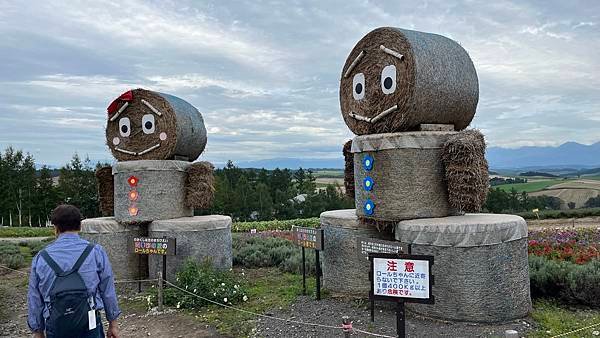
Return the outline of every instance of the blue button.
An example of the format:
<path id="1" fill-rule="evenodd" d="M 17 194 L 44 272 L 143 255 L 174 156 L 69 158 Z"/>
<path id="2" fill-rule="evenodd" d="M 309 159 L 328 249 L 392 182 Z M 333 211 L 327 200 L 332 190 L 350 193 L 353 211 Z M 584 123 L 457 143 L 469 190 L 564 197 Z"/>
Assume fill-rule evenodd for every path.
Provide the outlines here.
<path id="1" fill-rule="evenodd" d="M 363 186 L 366 191 L 371 191 L 373 187 L 374 182 L 372 178 L 369 176 L 367 176 L 363 181 Z"/>
<path id="2" fill-rule="evenodd" d="M 364 213 L 367 215 L 372 215 L 374 211 L 375 206 L 372 200 L 371 199 L 367 199 L 364 205 Z"/>
<path id="3" fill-rule="evenodd" d="M 374 159 L 370 155 L 366 155 L 363 160 L 363 165 L 365 170 L 368 171 L 369 171 L 373 169 L 373 165 Z"/>

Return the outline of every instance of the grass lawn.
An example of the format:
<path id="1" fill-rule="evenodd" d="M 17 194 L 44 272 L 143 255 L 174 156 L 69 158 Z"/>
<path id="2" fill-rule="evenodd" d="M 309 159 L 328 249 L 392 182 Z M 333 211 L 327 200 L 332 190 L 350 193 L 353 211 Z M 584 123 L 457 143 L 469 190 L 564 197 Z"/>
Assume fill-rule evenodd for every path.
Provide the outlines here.
<path id="1" fill-rule="evenodd" d="M 536 330 L 529 333 L 527 337 L 548 337 L 557 335 L 595 324 L 600 324 L 600 310 L 595 310 L 579 308 L 564 305 L 560 305 L 554 302 L 546 300 L 538 300 L 534 302 L 532 317 L 538 324 L 539 326 Z M 584 330 L 565 336 L 566 337 L 594 337 L 592 331 L 600 331 L 600 325 Z"/>
<path id="2" fill-rule="evenodd" d="M 491 188 L 499 188 L 509 193 L 513 187 L 515 189 L 519 192 L 525 191 L 526 192 L 533 192 L 542 190 L 550 186 L 560 183 L 568 182 L 570 180 L 556 179 L 546 180 L 532 182 L 511 184 L 506 184 L 498 185 Z"/>

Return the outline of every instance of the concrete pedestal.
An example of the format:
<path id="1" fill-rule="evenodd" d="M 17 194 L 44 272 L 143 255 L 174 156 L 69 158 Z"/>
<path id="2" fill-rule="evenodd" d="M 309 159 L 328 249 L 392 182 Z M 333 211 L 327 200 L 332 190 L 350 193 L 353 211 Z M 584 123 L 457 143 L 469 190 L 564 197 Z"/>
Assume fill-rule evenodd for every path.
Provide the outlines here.
<path id="1" fill-rule="evenodd" d="M 80 235 L 91 242 L 97 243 L 101 245 L 107 253 L 111 264 L 115 279 L 133 279 L 146 278 L 147 268 L 147 257 L 143 255 L 137 255 L 130 251 L 130 238 L 137 236 L 143 236 L 145 231 L 144 227 L 133 225 L 124 225 L 120 224 L 112 217 L 104 217 L 83 220 Z"/>
<path id="2" fill-rule="evenodd" d="M 379 232 L 373 227 L 359 223 L 354 209 L 346 209 L 323 212 L 320 216 L 321 226 L 324 230 L 324 246 L 322 267 L 323 271 L 323 287 L 335 296 L 366 298 L 370 290 L 370 286 L 368 278 L 369 262 L 360 252 L 357 238 L 370 238 L 388 240 L 393 240 L 392 234 L 388 232 Z"/>
<path id="3" fill-rule="evenodd" d="M 167 256 L 167 280 L 174 281 L 176 271 L 181 268 L 187 259 L 202 262 L 208 259 L 218 269 L 227 270 L 232 267 L 232 243 L 231 226 L 232 222 L 230 216 L 209 215 L 154 221 L 148 225 L 148 237 L 167 237 L 176 239 L 177 251 L 176 256 Z M 153 279 L 162 268 L 162 256 L 152 255 L 149 258 L 149 272 Z"/>
<path id="4" fill-rule="evenodd" d="M 193 210 L 185 205 L 185 188 L 186 174 L 185 170 L 192 162 L 167 160 L 143 160 L 135 161 L 118 162 L 113 168 L 114 184 L 114 209 L 115 219 L 120 222 L 134 223 L 193 216 Z M 133 186 L 129 180 L 133 175 L 137 180 Z"/>
<path id="5" fill-rule="evenodd" d="M 355 137 L 352 142 L 351 151 L 354 155 L 355 199 L 357 215 L 371 220 L 392 222 L 407 219 L 435 217 L 444 217 L 451 214 L 441 158 L 442 147 L 449 137 L 456 133 L 449 131 L 421 131 L 396 133 L 363 135 Z"/>
<path id="6" fill-rule="evenodd" d="M 449 320 L 476 322 L 503 322 L 526 316 L 531 309 L 527 243 L 527 224 L 520 216 L 491 214 L 467 214 L 463 216 L 454 216 L 442 218 L 416 219 L 399 222 L 395 228 L 395 236 L 398 241 L 412 245 L 412 254 L 434 255 L 433 274 L 435 278 L 433 289 L 435 305 L 407 304 L 410 310 L 426 316 Z"/>

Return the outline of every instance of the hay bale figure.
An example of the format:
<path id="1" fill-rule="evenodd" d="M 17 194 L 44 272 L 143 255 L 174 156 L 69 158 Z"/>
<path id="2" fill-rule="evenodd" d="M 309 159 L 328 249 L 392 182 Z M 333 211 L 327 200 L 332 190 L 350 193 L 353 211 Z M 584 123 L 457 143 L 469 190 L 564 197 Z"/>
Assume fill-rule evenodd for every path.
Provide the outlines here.
<path id="1" fill-rule="evenodd" d="M 213 166 L 207 162 L 188 164 L 198 158 L 205 148 L 207 140 L 206 130 L 202 116 L 198 110 L 187 102 L 174 96 L 142 89 L 136 89 L 123 93 L 107 107 L 108 119 L 106 130 L 106 140 L 111 152 L 120 163 L 140 163 L 139 168 L 132 164 L 132 177 L 146 170 L 157 172 L 169 168 L 182 168 L 185 173 L 185 185 L 181 192 L 169 192 L 175 196 L 181 194 L 182 205 L 172 210 L 183 210 L 178 217 L 189 216 L 190 208 L 209 208 L 212 203 L 214 192 Z M 165 192 L 158 191 L 158 186 L 146 192 L 142 197 L 132 182 L 124 183 L 131 185 L 126 187 L 127 194 L 115 193 L 115 168 L 108 167 L 99 169 L 96 175 L 98 181 L 101 208 L 103 215 L 113 215 L 115 203 L 119 203 L 119 210 L 126 208 L 128 215 L 121 211 L 114 214 L 118 221 L 135 222 L 143 202 L 135 202 L 140 199 L 155 199 L 165 196 Z M 163 203 L 176 203 L 173 201 L 159 201 Z M 152 165 L 146 160 L 157 161 Z M 125 189 L 119 185 L 119 191 Z M 158 161 L 164 161 L 163 166 Z"/>
<path id="2" fill-rule="evenodd" d="M 485 152 L 486 146 L 483 134 L 476 130 L 471 129 L 462 131 L 457 134 L 450 137 L 443 147 L 442 154 L 442 160 L 444 164 L 449 196 L 449 204 L 460 213 L 472 213 L 479 212 L 486 200 L 487 194 L 489 187 L 489 177 L 488 164 L 485 158 Z"/>
<path id="3" fill-rule="evenodd" d="M 342 116 L 349 129 L 357 135 L 411 131 L 419 130 L 420 124 L 453 124 L 456 130 L 461 130 L 467 127 L 473 118 L 478 100 L 478 81 L 474 66 L 466 51 L 455 41 L 439 35 L 396 28 L 386 27 L 376 29 L 361 39 L 350 53 L 343 67 L 340 84 L 340 100 Z"/>
<path id="4" fill-rule="evenodd" d="M 347 58 L 341 74 L 340 87 L 340 103 L 342 116 L 349 129 L 358 136 L 344 146 L 346 185 L 353 177 L 354 189 L 346 187 L 347 194 L 355 196 L 357 216 L 361 222 L 381 229 L 405 219 L 436 217 L 444 217 L 450 214 L 479 211 L 487 194 L 487 166 L 483 136 L 475 131 L 457 132 L 465 129 L 474 117 L 478 101 L 478 80 L 474 66 L 466 51 L 455 41 L 439 35 L 389 27 L 372 30 L 358 42 Z"/>

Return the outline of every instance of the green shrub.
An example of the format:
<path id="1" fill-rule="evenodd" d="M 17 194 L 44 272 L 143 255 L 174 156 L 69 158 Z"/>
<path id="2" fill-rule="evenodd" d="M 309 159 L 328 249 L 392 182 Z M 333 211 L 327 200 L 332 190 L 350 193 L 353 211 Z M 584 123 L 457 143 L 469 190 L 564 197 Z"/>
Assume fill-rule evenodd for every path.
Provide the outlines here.
<path id="1" fill-rule="evenodd" d="M 292 226 L 311 227 L 316 227 L 320 225 L 320 220 L 316 217 L 312 218 L 304 219 L 280 220 L 267 221 L 247 222 L 235 222 L 232 227 L 232 231 L 237 232 L 250 232 L 251 229 L 256 229 L 257 231 L 280 230 L 291 230 Z"/>
<path id="2" fill-rule="evenodd" d="M 272 267 L 277 267 L 284 272 L 297 273 L 301 273 L 302 269 L 301 248 L 288 240 L 280 238 L 266 237 L 240 234 L 233 237 L 233 264 L 239 266 L 249 268 Z M 307 273 L 314 275 L 315 267 L 315 257 L 313 250 L 306 250 L 306 265 Z"/>
<path id="3" fill-rule="evenodd" d="M 0 238 L 15 237 L 47 237 L 54 236 L 54 227 L 0 227 Z"/>
<path id="4" fill-rule="evenodd" d="M 583 265 L 576 265 L 570 272 L 568 276 L 568 283 L 570 294 L 581 303 L 597 307 L 600 306 L 600 260 L 595 260 Z"/>
<path id="5" fill-rule="evenodd" d="M 532 297 L 542 297 L 559 299 L 568 303 L 575 303 L 593 306 L 600 306 L 600 260 L 593 260 L 586 264 L 580 265 L 564 261 L 558 261 L 539 256 L 529 255 L 530 284 Z"/>
<path id="6" fill-rule="evenodd" d="M 540 210 L 539 215 L 539 219 L 553 219 L 574 218 L 578 218 L 596 216 L 600 216 L 600 208 L 580 208 L 582 209 L 562 210 Z M 516 214 L 526 219 L 537 219 L 538 217 L 535 213 L 531 212 L 522 212 Z"/>
<path id="7" fill-rule="evenodd" d="M 8 242 L 0 242 L 0 265 L 3 265 L 13 269 L 17 269 L 25 266 L 25 259 L 20 250 L 18 245 L 14 243 Z"/>
<path id="8" fill-rule="evenodd" d="M 29 247 L 31 251 L 31 255 L 34 256 L 40 251 L 46 247 L 49 243 L 47 240 L 42 240 L 44 241 L 28 241 L 27 243 L 27 247 Z M 52 241 L 54 239 L 49 239 L 49 241 Z"/>
<path id="9" fill-rule="evenodd" d="M 175 285 L 192 293 L 220 303 L 224 303 L 231 305 L 245 301 L 247 298 L 245 289 L 235 276 L 231 271 L 220 271 L 215 269 L 209 261 L 200 264 L 189 259 L 177 273 Z M 171 287 L 164 290 L 164 301 L 166 305 L 173 306 L 179 308 L 196 308 L 204 306 L 211 303 L 207 301 Z M 155 292 L 152 298 L 156 299 Z"/>

